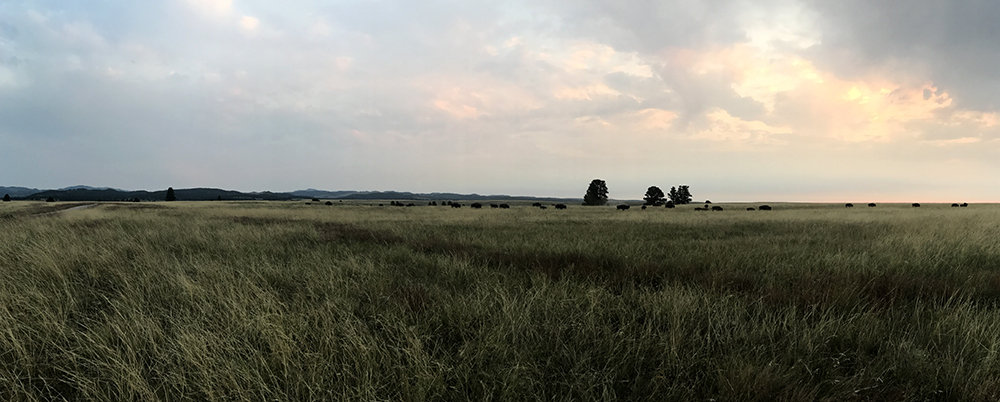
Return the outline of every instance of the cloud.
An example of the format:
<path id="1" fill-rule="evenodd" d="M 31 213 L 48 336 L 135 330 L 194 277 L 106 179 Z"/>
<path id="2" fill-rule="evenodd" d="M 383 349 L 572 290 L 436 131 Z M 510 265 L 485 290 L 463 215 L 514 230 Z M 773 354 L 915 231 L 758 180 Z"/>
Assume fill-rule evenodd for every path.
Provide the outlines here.
<path id="1" fill-rule="evenodd" d="M 240 20 L 240 25 L 244 30 L 252 32 L 257 30 L 260 24 L 260 20 L 258 18 L 247 16 L 243 16 Z"/>
<path id="2" fill-rule="evenodd" d="M 37 159 L 57 158 L 63 166 L 84 166 L 68 185 L 88 181 L 84 174 L 112 178 L 115 187 L 196 184 L 279 190 L 299 187 L 372 188 L 424 191 L 534 192 L 575 197 L 592 177 L 605 177 L 623 197 L 669 178 L 736 197 L 761 188 L 790 198 L 794 187 L 819 192 L 817 180 L 848 186 L 846 177 L 873 171 L 893 172 L 870 179 L 867 189 L 906 187 L 958 165 L 982 172 L 999 167 L 992 152 L 1000 136 L 996 100 L 997 36 L 988 23 L 996 5 L 967 2 L 870 3 L 852 0 L 837 3 L 790 0 L 686 2 L 559 0 L 469 3 L 380 1 L 324 2 L 309 0 L 279 3 L 187 0 L 152 4 L 131 2 L 114 7 L 48 0 L 0 5 L 0 134 L 5 144 L 18 144 L 16 154 L 0 157 L 0 171 L 17 173 L 22 183 L 65 180 L 56 168 L 39 174 L 16 168 Z M 92 162 L 114 159 L 115 169 Z"/>
<path id="3" fill-rule="evenodd" d="M 233 11 L 232 0 L 183 0 L 187 5 L 203 15 L 213 17 L 227 16 Z"/>

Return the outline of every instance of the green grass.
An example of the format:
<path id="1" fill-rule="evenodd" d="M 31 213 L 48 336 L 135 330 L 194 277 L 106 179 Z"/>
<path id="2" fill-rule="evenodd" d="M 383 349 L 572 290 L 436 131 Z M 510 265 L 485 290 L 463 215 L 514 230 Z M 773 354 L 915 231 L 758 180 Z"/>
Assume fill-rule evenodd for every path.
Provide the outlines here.
<path id="1" fill-rule="evenodd" d="M 695 212 L 692 207 L 619 212 L 609 208 L 478 210 L 441 207 L 381 208 L 347 203 L 329 206 L 286 202 L 113 204 L 52 214 L 68 204 L 13 202 L 0 205 L 0 401 L 86 400 L 328 401 L 370 400 L 808 400 L 993 401 L 1000 396 L 1000 206 L 894 205 L 847 209 L 839 205 L 773 204 L 775 211 L 744 212 L 745 205 L 723 205 L 725 212 Z"/>

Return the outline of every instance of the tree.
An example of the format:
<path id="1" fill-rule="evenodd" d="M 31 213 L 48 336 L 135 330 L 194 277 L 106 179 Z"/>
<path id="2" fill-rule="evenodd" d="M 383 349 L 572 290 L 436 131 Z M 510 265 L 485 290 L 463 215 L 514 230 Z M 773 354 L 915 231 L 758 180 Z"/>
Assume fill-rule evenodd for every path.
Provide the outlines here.
<path id="1" fill-rule="evenodd" d="M 11 196 L 10 198 L 9 194 L 5 194 L 3 198 L 3 202 L 10 202 L 11 200 Z"/>
<path id="2" fill-rule="evenodd" d="M 689 185 L 681 185 L 677 187 L 672 187 L 667 196 L 671 202 L 675 205 L 680 205 L 689 204 L 692 200 L 692 196 L 689 190 Z"/>
<path id="3" fill-rule="evenodd" d="M 607 204 L 608 198 L 608 189 L 604 180 L 598 179 L 594 179 L 590 184 L 584 197 L 584 205 L 597 206 Z"/>
<path id="4" fill-rule="evenodd" d="M 644 197 L 645 205 L 662 206 L 665 200 L 665 195 L 661 189 L 656 186 L 652 186 L 648 188 L 648 189 Z"/>
<path id="5" fill-rule="evenodd" d="M 689 190 L 689 185 L 679 185 L 678 190 L 679 195 L 680 193 L 680 197 L 684 202 L 684 204 L 689 204 L 692 200 L 693 197 Z"/>
<path id="6" fill-rule="evenodd" d="M 168 187 L 166 194 L 165 201 L 175 201 L 176 197 L 174 191 L 172 187 Z"/>

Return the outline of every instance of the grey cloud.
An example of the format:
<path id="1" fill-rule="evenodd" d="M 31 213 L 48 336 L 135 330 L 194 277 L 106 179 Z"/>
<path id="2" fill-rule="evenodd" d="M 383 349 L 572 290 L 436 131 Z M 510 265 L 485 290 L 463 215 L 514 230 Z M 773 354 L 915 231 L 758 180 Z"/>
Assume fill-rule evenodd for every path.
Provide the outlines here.
<path id="1" fill-rule="evenodd" d="M 841 1 L 809 1 L 810 5 L 820 11 L 821 19 L 822 44 L 816 46 L 810 54 L 823 68 L 832 69 L 842 76 L 854 77 L 876 72 L 906 71 L 930 78 L 942 89 L 952 94 L 958 102 L 976 108 L 995 109 L 1000 106 L 1000 99 L 995 95 L 1000 89 L 1000 78 L 995 67 L 1000 63 L 1000 3 L 992 1 L 970 0 L 947 1 L 935 0 L 895 0 L 874 2 L 861 0 Z"/>
<path id="2" fill-rule="evenodd" d="M 730 0 L 691 1 L 666 1 L 628 0 L 611 2 L 598 0 L 554 0 L 540 3 L 553 13 L 560 16 L 574 36 L 592 38 L 600 42 L 613 44 L 617 48 L 625 50 L 637 50 L 650 53 L 674 46 L 699 47 L 715 43 L 729 43 L 745 41 L 746 37 L 736 20 L 741 2 Z"/>

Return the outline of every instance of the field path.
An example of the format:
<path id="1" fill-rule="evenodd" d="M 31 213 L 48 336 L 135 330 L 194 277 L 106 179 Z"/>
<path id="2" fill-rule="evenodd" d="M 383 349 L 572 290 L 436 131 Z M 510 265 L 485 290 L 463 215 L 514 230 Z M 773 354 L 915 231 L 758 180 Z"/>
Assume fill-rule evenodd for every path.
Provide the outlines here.
<path id="1" fill-rule="evenodd" d="M 98 203 L 90 203 L 92 204 L 76 205 L 68 208 L 60 209 L 53 211 L 36 213 L 34 216 L 43 216 L 61 213 L 69 211 L 85 209 L 95 207 L 101 204 Z"/>

